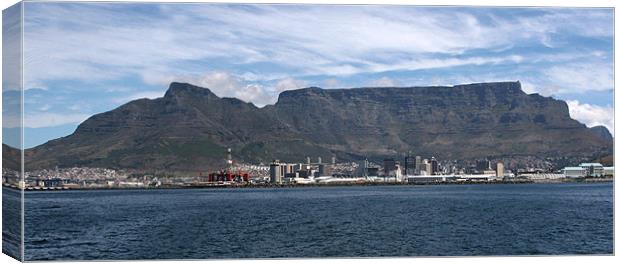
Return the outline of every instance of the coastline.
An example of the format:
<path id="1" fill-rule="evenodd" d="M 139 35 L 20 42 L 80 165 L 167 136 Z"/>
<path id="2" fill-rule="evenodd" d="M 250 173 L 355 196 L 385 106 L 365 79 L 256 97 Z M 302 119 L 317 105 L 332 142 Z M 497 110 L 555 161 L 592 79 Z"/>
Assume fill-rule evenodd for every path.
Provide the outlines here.
<path id="1" fill-rule="evenodd" d="M 413 186 L 436 185 L 469 185 L 492 184 L 551 184 L 574 183 L 599 183 L 614 182 L 613 176 L 610 178 L 585 178 L 534 180 L 524 180 L 466 181 L 426 182 L 401 183 L 387 182 L 344 183 L 335 183 L 323 184 L 319 183 L 309 184 L 210 184 L 166 185 L 158 187 L 86 187 L 82 188 L 68 187 L 42 187 L 28 187 L 22 190 L 26 192 L 54 192 L 77 191 L 100 190 L 147 190 L 170 189 L 210 189 L 233 188 L 288 188 L 311 187 L 343 187 L 341 186 L 354 187 L 383 186 Z M 18 191 L 21 189 L 14 185 L 3 184 L 1 188 Z"/>

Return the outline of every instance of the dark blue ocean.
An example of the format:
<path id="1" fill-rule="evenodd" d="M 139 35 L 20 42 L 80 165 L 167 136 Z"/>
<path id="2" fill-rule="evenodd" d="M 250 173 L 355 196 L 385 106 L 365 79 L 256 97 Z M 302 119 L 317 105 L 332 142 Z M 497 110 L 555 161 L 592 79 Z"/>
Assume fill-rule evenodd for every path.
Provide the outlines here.
<path id="1" fill-rule="evenodd" d="M 88 259 L 198 259 L 231 258 L 426 256 L 511 255 L 602 254 L 613 254 L 613 183 L 581 183 L 577 184 L 463 185 L 335 187 L 215 189 L 119 190 L 48 192 L 26 192 L 25 260 Z M 4 188 L 4 195 L 12 193 Z"/>

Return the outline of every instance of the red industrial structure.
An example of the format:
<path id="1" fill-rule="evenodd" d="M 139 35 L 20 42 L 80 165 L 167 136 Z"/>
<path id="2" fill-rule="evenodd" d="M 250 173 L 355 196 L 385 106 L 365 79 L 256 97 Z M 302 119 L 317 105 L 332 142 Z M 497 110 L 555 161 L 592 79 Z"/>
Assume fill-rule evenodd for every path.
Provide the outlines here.
<path id="1" fill-rule="evenodd" d="M 218 172 L 213 173 L 209 174 L 208 181 L 211 182 L 249 182 L 250 178 L 250 176 L 248 173 L 236 171 L 237 172 L 230 171 L 225 169 Z"/>
<path id="2" fill-rule="evenodd" d="M 235 169 L 234 168 L 234 163 L 232 159 L 231 149 L 228 148 L 226 153 L 226 167 L 218 172 L 210 173 L 208 176 L 208 182 L 229 182 L 246 183 L 250 181 L 250 177 L 249 173 Z"/>

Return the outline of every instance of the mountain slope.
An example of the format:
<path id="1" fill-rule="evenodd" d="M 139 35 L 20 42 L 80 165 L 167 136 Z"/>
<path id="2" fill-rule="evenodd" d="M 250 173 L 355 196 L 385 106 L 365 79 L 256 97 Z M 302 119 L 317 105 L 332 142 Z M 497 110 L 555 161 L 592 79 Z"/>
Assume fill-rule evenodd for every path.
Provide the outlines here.
<path id="1" fill-rule="evenodd" d="M 274 130 L 282 129 L 286 130 L 286 126 L 262 113 L 254 105 L 230 98 L 220 98 L 206 89 L 187 84 L 173 83 L 163 98 L 151 100 L 143 99 L 130 102 L 114 110 L 93 116 L 80 125 L 72 135 L 48 142 L 27 152 L 28 164 L 34 167 L 45 167 L 58 163 L 60 167 L 77 165 L 90 166 L 123 167 L 141 169 L 162 169 L 181 170 L 211 167 L 220 164 L 224 146 L 234 147 L 245 144 L 249 137 L 259 140 L 269 140 Z"/>
<path id="2" fill-rule="evenodd" d="M 2 146 L 2 168 L 5 169 L 16 171 L 20 171 L 21 169 L 21 152 L 19 149 L 15 148 L 3 143 Z"/>
<path id="3" fill-rule="evenodd" d="M 154 170 L 190 171 L 216 168 L 223 165 L 223 148 L 232 147 L 237 160 L 249 162 L 267 162 L 273 159 L 300 161 L 306 156 L 321 156 L 325 159 L 333 155 L 342 160 L 355 160 L 366 156 L 372 159 L 391 157 L 406 151 L 422 155 L 433 155 L 440 158 L 465 159 L 493 156 L 594 156 L 612 152 L 612 141 L 600 136 L 582 124 L 570 118 L 566 102 L 534 94 L 528 95 L 521 90 L 519 82 L 501 82 L 439 87 L 330 89 L 310 88 L 282 92 L 275 104 L 260 108 L 233 98 L 219 98 L 207 89 L 183 83 L 172 83 L 163 98 L 135 100 L 111 111 L 93 116 L 80 125 L 72 135 L 49 142 L 26 152 L 27 163 L 32 169 L 55 166 L 97 166 Z"/>
<path id="4" fill-rule="evenodd" d="M 611 134 L 605 126 L 598 125 L 600 126 L 595 126 L 590 128 L 590 130 L 596 134 L 600 138 L 606 141 L 614 140 Z"/>

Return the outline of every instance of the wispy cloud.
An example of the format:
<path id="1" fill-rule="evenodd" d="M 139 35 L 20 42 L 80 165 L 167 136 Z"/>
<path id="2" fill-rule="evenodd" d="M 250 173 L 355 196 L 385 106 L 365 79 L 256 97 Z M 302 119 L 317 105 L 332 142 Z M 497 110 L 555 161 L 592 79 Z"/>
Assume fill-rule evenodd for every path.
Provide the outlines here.
<path id="1" fill-rule="evenodd" d="M 578 101 L 573 100 L 569 100 L 567 103 L 569 107 L 570 116 L 575 119 L 585 124 L 590 127 L 601 125 L 605 126 L 609 130 L 612 135 L 614 134 L 614 111 L 613 107 L 609 106 L 598 106 L 585 103 L 581 103 Z"/>
<path id="2" fill-rule="evenodd" d="M 549 80 L 548 88 L 553 91 L 548 93 L 553 93 L 582 92 L 590 90 L 606 90 L 613 89 L 614 85 L 614 78 L 613 65 L 610 63 L 575 63 L 577 64 L 561 65 L 554 66 L 543 71 Z"/>
<path id="3" fill-rule="evenodd" d="M 117 103 L 125 103 L 129 101 L 146 98 L 149 99 L 153 99 L 161 97 L 163 97 L 164 93 L 163 91 L 141 91 L 143 92 L 139 92 L 133 93 L 128 96 L 124 96 L 116 98 L 113 100 Z M 75 110 L 80 108 L 73 108 Z"/>
<path id="4" fill-rule="evenodd" d="M 275 86 L 275 91 L 279 93 L 283 91 L 303 88 L 307 86 L 307 82 L 298 80 L 291 78 L 285 78 L 278 81 Z"/>
<path id="5" fill-rule="evenodd" d="M 88 118 L 92 114 L 62 114 L 46 112 L 36 112 L 38 113 L 26 114 L 24 117 L 24 128 L 31 128 L 52 127 L 67 124 L 78 124 L 82 122 Z M 4 128 L 16 128 L 20 127 L 20 123 L 19 116 L 15 115 L 5 116 L 2 118 L 7 118 L 7 121 L 2 123 Z"/>
<path id="6" fill-rule="evenodd" d="M 312 5 L 298 6 L 266 5 L 152 5 L 143 13 L 107 4 L 33 4 L 26 6 L 33 9 L 26 22 L 26 38 L 33 41 L 27 41 L 29 80 L 66 78 L 96 81 L 102 78 L 116 78 L 129 74 L 138 74 L 150 83 L 154 79 L 165 80 L 174 74 L 189 72 L 191 68 L 176 67 L 183 61 L 206 61 L 207 67 L 217 67 L 207 62 L 222 60 L 237 64 L 271 63 L 286 69 L 287 74 L 294 76 L 313 75 L 340 75 L 397 70 L 412 70 L 483 64 L 520 63 L 524 56 L 508 54 L 503 57 L 469 56 L 465 53 L 470 50 L 503 48 L 524 41 L 528 42 L 551 38 L 561 32 L 594 37 L 608 37 L 612 35 L 609 12 L 594 10 L 579 10 L 544 9 L 543 15 L 503 16 L 495 14 L 482 16 L 477 9 L 449 9 L 394 6 L 330 6 Z M 445 58 L 437 58 L 436 54 L 444 54 Z M 266 69 L 261 74 L 273 73 Z"/>
<path id="7" fill-rule="evenodd" d="M 259 106 L 275 102 L 278 92 L 313 85 L 337 88 L 373 85 L 377 86 L 450 85 L 473 82 L 521 80 L 525 91 L 551 95 L 613 89 L 613 9 L 557 8 L 460 8 L 399 6 L 187 4 L 38 3 L 29 1 L 25 6 L 25 87 L 61 93 L 85 104 L 108 105 L 112 108 L 123 102 L 143 97 L 152 98 L 160 95 L 171 81 L 184 81 L 209 88 L 219 96 L 236 97 Z M 52 105 L 53 114 L 67 115 L 66 121 L 79 119 L 76 114 L 93 113 L 93 107 L 75 107 L 65 111 L 55 111 L 57 105 Z M 595 120 L 593 115 L 583 114 L 578 118 Z M 35 100 L 33 108 L 41 107 L 41 100 Z M 577 104 L 573 108 L 584 109 L 586 104 Z M 54 116 L 55 120 L 52 124 L 65 122 Z M 83 90 L 93 91 L 85 96 Z"/>
<path id="8" fill-rule="evenodd" d="M 387 77 L 381 77 L 381 78 L 371 81 L 368 86 L 375 87 L 393 87 L 398 86 L 401 84 L 391 78 Z"/>
<path id="9" fill-rule="evenodd" d="M 209 89 L 217 95 L 221 97 L 232 97 L 240 99 L 246 102 L 252 102 L 259 107 L 274 102 L 273 89 L 268 89 L 261 85 L 247 81 L 242 77 L 223 71 L 213 71 L 211 72 L 207 72 L 201 75 L 182 75 L 172 78 L 176 81 L 191 83 Z"/>

